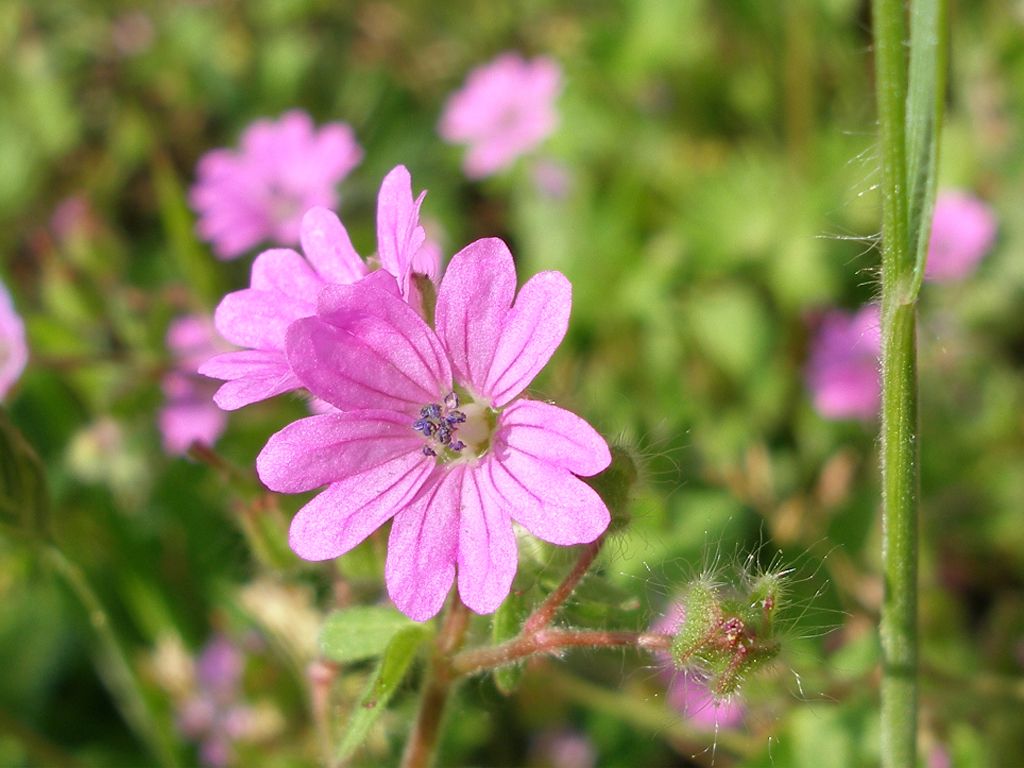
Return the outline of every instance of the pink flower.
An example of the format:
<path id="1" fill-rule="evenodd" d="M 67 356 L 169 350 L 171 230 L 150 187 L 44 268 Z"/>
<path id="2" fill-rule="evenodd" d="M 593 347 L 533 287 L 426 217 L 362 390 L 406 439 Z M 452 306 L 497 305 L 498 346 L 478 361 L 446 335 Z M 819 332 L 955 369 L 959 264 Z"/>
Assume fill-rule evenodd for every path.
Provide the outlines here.
<path id="1" fill-rule="evenodd" d="M 696 676 L 685 672 L 674 674 L 668 688 L 668 703 L 697 727 L 707 730 L 735 727 L 741 723 L 745 714 L 745 709 L 738 696 L 734 695 L 724 699 L 716 698 L 704 683 Z"/>
<path id="2" fill-rule="evenodd" d="M 567 330 L 572 287 L 559 272 L 543 272 L 530 279 L 517 294 L 513 257 L 502 240 L 484 239 L 473 243 L 454 256 L 438 289 L 435 332 L 399 296 L 395 286 L 336 285 L 321 291 L 317 316 L 296 321 L 288 331 L 286 349 L 294 374 L 314 394 L 342 411 L 299 420 L 272 436 L 256 461 L 260 478 L 272 490 L 290 493 L 328 487 L 298 512 L 290 529 L 290 545 L 303 559 L 324 560 L 344 554 L 393 517 L 385 575 L 389 593 L 398 608 L 415 620 L 427 620 L 439 610 L 457 574 L 459 595 L 476 613 L 492 613 L 506 597 L 517 568 L 517 546 L 512 521 L 545 540 L 563 546 L 592 541 L 606 529 L 610 514 L 598 494 L 576 476 L 592 476 L 609 466 L 610 452 L 604 440 L 586 421 L 554 405 L 518 397 L 551 357 Z"/>
<path id="3" fill-rule="evenodd" d="M 880 381 L 878 360 L 881 348 L 880 319 L 878 305 L 868 305 L 853 315 L 840 311 L 829 311 L 821 320 L 812 344 L 806 371 L 807 386 L 811 390 L 816 410 L 827 419 L 873 419 L 877 415 L 880 402 Z"/>
<path id="4" fill-rule="evenodd" d="M 297 244 L 303 213 L 315 206 L 334 208 L 339 201 L 334 187 L 361 161 L 363 154 L 350 127 L 343 123 L 330 123 L 317 130 L 309 114 L 293 109 L 277 121 L 257 120 L 243 132 L 240 151 L 219 149 L 209 152 L 200 159 L 197 170 L 198 178 L 191 191 L 190 200 L 199 217 L 197 228 L 200 236 L 212 243 L 218 258 L 235 258 L 266 239 L 285 245 Z"/>
<path id="5" fill-rule="evenodd" d="M 187 736 L 200 742 L 200 757 L 205 765 L 220 768 L 231 763 L 234 757 L 233 743 L 248 734 L 253 717 L 251 709 L 240 704 L 242 675 L 244 671 L 245 659 L 240 650 L 224 636 L 217 636 L 206 645 L 196 664 L 196 693 L 187 699 L 180 708 L 177 727 Z"/>
<path id="6" fill-rule="evenodd" d="M 925 273 L 926 279 L 936 282 L 961 279 L 971 274 L 985 254 L 991 249 L 995 239 L 997 226 L 995 217 L 990 207 L 980 200 L 966 193 L 958 191 L 947 191 L 939 195 L 935 207 Z"/>
<path id="7" fill-rule="evenodd" d="M 25 329 L 22 319 L 16 312 L 11 298 L 4 284 L 0 281 L 0 400 L 4 399 L 11 388 L 21 375 L 27 363 L 28 357 Z"/>
<path id="8" fill-rule="evenodd" d="M 558 120 L 553 106 L 560 87 L 561 72 L 557 64 L 549 58 L 541 57 L 528 61 L 516 53 L 504 53 L 489 63 L 473 71 L 462 89 L 453 94 L 446 104 L 439 128 L 442 138 L 449 142 L 470 145 L 464 163 L 464 170 L 470 178 L 486 177 L 512 164 L 515 159 L 532 149 L 553 132 Z"/>
<path id="9" fill-rule="evenodd" d="M 708 730 L 734 727 L 741 723 L 745 715 L 745 707 L 737 694 L 726 698 L 717 698 L 698 675 L 689 671 L 680 672 L 675 667 L 669 654 L 659 652 L 660 671 L 667 688 L 667 700 L 670 706 L 691 721 L 695 726 Z M 669 606 L 667 614 L 652 626 L 652 632 L 673 635 L 679 632 L 685 617 L 685 607 L 680 603 L 674 603 Z"/>
<path id="10" fill-rule="evenodd" d="M 158 423 L 166 452 L 173 455 L 185 454 L 194 441 L 212 445 L 226 428 L 226 415 L 211 402 L 210 383 L 196 375 L 197 368 L 210 357 L 225 349 L 218 341 L 210 319 L 196 315 L 187 315 L 173 320 L 167 332 L 166 343 L 174 358 L 174 368 L 165 375 L 162 382 L 166 402 L 158 414 Z"/>
<path id="11" fill-rule="evenodd" d="M 263 253 L 254 261 L 249 288 L 228 294 L 218 305 L 214 318 L 218 331 L 230 342 L 246 349 L 220 355 L 206 362 L 199 370 L 203 375 L 226 381 L 214 395 L 215 402 L 224 410 L 232 410 L 303 386 L 292 372 L 284 352 L 286 331 L 293 321 L 316 314 L 316 298 L 326 285 L 355 283 L 372 272 L 356 252 L 341 221 L 327 209 L 317 207 L 308 211 L 302 220 L 301 241 L 305 257 L 290 249 L 272 249 Z M 410 174 L 404 166 L 397 166 L 383 180 L 378 198 L 378 259 L 384 272 L 368 279 L 372 282 L 387 273 L 395 277 L 404 296 L 418 302 L 410 276 L 415 269 L 431 270 L 436 276 L 439 266 L 432 252 L 422 256 L 425 234 L 419 223 L 419 209 L 425 193 L 413 200 Z"/>

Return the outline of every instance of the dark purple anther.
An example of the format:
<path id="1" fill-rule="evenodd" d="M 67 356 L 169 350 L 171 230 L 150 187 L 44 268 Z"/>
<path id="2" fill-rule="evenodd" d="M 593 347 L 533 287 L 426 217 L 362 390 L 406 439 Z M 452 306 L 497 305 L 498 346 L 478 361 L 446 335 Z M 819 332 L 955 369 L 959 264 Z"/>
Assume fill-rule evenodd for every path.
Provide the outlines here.
<path id="1" fill-rule="evenodd" d="M 465 422 L 467 417 L 462 411 L 455 410 L 448 413 L 445 417 L 445 421 L 450 425 Z"/>
<path id="2" fill-rule="evenodd" d="M 457 453 L 466 447 L 465 443 L 455 438 L 458 424 L 466 422 L 467 417 L 464 412 L 456 410 L 459 404 L 458 395 L 453 391 L 443 397 L 443 405 L 436 403 L 427 404 L 420 409 L 420 418 L 413 423 L 412 428 L 433 442 L 422 448 L 424 455 L 436 456 L 438 451 L 442 449 Z"/>

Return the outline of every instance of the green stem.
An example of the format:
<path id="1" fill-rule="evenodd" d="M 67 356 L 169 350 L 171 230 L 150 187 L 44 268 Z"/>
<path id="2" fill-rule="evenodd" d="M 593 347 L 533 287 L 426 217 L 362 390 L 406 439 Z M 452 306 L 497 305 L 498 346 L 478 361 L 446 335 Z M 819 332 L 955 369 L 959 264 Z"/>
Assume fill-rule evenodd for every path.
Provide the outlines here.
<path id="1" fill-rule="evenodd" d="M 883 507 L 883 564 L 885 580 L 881 627 L 883 657 L 882 700 L 882 757 L 885 768 L 913 768 L 916 763 L 918 637 L 917 624 L 918 474 L 916 357 L 915 342 L 915 306 L 911 304 L 885 308 L 883 298 L 883 416 L 882 439 Z"/>
<path id="2" fill-rule="evenodd" d="M 107 672 L 107 683 L 126 719 L 143 739 L 159 765 L 166 767 L 179 765 L 174 749 L 145 698 L 138 678 L 99 598 L 89 583 L 81 568 L 66 557 L 62 551 L 53 545 L 44 545 L 42 552 L 43 558 L 65 582 L 84 608 L 98 640 Z"/>
<path id="3" fill-rule="evenodd" d="M 434 653 L 427 673 L 416 719 L 401 761 L 401 768 L 429 768 L 435 760 L 437 746 L 446 706 L 456 678 L 452 673 L 450 658 L 462 645 L 469 623 L 469 611 L 456 592 L 452 597 L 435 642 Z"/>
<path id="4" fill-rule="evenodd" d="M 907 29 L 904 0 L 872 0 L 876 71 L 876 87 L 882 167 L 883 236 L 882 261 L 882 409 L 881 452 L 883 499 L 883 563 L 885 586 L 881 622 L 883 665 L 881 713 L 882 763 L 885 768 L 913 768 L 916 764 L 918 650 L 917 603 L 919 463 L 916 351 L 916 302 L 921 283 L 933 207 L 945 70 L 946 0 L 914 0 L 910 5 L 910 80 L 908 93 Z"/>

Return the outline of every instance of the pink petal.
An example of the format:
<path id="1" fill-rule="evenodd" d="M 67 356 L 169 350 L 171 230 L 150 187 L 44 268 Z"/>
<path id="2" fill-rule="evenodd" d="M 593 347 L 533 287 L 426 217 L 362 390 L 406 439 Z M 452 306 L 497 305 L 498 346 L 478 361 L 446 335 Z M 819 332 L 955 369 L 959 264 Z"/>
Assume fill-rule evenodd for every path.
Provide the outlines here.
<path id="1" fill-rule="evenodd" d="M 480 396 L 490 369 L 495 350 L 501 337 L 503 322 L 514 297 L 516 280 L 513 258 L 506 244 L 496 237 L 474 241 L 455 255 L 448 266 L 439 289 L 435 317 L 435 326 L 452 362 L 452 367 L 460 383 L 479 388 L 473 394 Z"/>
<path id="2" fill-rule="evenodd" d="M 432 461 L 421 453 L 423 441 L 406 415 L 384 410 L 367 410 L 348 412 L 336 412 L 304 418 L 294 422 L 272 436 L 257 458 L 257 471 L 264 484 L 273 490 L 286 493 L 302 492 L 350 477 L 398 458 L 411 455 L 415 464 Z"/>
<path id="3" fill-rule="evenodd" d="M 494 492 L 496 501 L 507 509 L 514 520 L 522 525 L 534 536 L 558 545 L 571 545 L 593 541 L 605 531 L 610 521 L 610 514 L 602 499 L 593 489 L 565 469 L 540 461 L 513 449 L 508 449 L 500 456 L 493 454 L 480 467 L 489 479 L 486 488 Z"/>
<path id="4" fill-rule="evenodd" d="M 408 504 L 434 470 L 435 461 L 415 451 L 398 456 L 331 485 L 298 512 L 292 522 L 289 535 L 290 547 L 302 558 L 308 560 L 325 560 L 340 556 L 358 544 Z"/>
<path id="5" fill-rule="evenodd" d="M 367 267 L 355 250 L 345 228 L 335 214 L 323 207 L 314 207 L 306 212 L 302 220 L 300 237 L 304 254 L 323 279 L 332 283 L 346 284 L 355 282 L 367 274 Z"/>
<path id="6" fill-rule="evenodd" d="M 514 306 L 505 319 L 482 394 L 491 398 L 496 408 L 504 405 L 525 389 L 547 363 L 566 333 L 571 306 L 571 283 L 560 273 L 551 271 L 537 274 L 526 283 L 519 292 Z"/>
<path id="7" fill-rule="evenodd" d="M 459 530 L 459 509 L 461 502 L 461 473 L 439 470 L 423 487 L 417 497 L 395 516 L 389 540 L 386 568 L 386 579 L 389 595 L 397 607 L 415 621 L 425 621 L 435 615 L 442 606 L 455 577 Z"/>
<path id="8" fill-rule="evenodd" d="M 158 425 L 163 437 L 163 443 L 166 453 L 174 455 L 182 455 L 186 453 L 193 442 L 199 442 L 211 446 L 223 432 L 226 427 L 226 414 L 209 402 L 184 401 L 168 403 L 160 411 L 158 417 Z"/>
<path id="9" fill-rule="evenodd" d="M 494 494 L 486 494 L 480 485 L 487 483 L 486 476 L 479 472 L 479 468 L 460 468 L 451 470 L 452 475 L 459 471 L 462 476 L 458 550 L 458 582 L 460 595 L 465 604 L 475 612 L 485 614 L 494 612 L 508 595 L 518 564 L 516 541 L 508 512 L 503 504 L 495 500 Z"/>
<path id="10" fill-rule="evenodd" d="M 378 255 L 382 268 L 396 277 L 403 296 L 408 295 L 409 279 L 413 257 L 425 239 L 425 232 L 419 224 L 419 211 L 425 192 L 414 201 L 412 195 L 411 177 L 405 166 L 398 165 L 383 180 L 378 197 L 377 226 Z"/>
<path id="11" fill-rule="evenodd" d="M 301 384 L 291 371 L 283 352 L 275 350 L 246 350 L 218 355 L 200 366 L 198 372 L 204 376 L 227 381 L 217 391 L 213 399 L 220 408 L 230 411 L 299 388 Z"/>
<path id="12" fill-rule="evenodd" d="M 291 249 L 271 249 L 260 254 L 253 263 L 250 287 L 258 291 L 276 292 L 308 307 L 307 316 L 315 311 L 315 298 L 326 282 L 312 268 L 307 260 Z"/>
<path id="13" fill-rule="evenodd" d="M 552 464 L 577 475 L 592 476 L 606 469 L 612 460 L 605 439 L 584 420 L 572 413 L 553 405 L 537 401 L 521 399 L 516 401 L 501 414 L 500 423 L 504 439 L 510 447 L 548 464 Z"/>
<path id="14" fill-rule="evenodd" d="M 297 319 L 309 316 L 313 312 L 311 304 L 287 297 L 276 291 L 245 289 L 226 294 L 215 311 L 215 325 L 223 337 L 236 345 L 258 349 L 283 350 L 286 331 L 291 323 Z"/>
<path id="15" fill-rule="evenodd" d="M 382 408 L 413 413 L 451 390 L 451 372 L 439 342 L 434 334 L 410 306 L 389 293 L 362 285 L 344 286 L 326 287 L 321 294 L 319 316 L 296 321 L 288 332 L 286 348 L 289 362 L 296 375 L 312 393 L 341 409 Z"/>

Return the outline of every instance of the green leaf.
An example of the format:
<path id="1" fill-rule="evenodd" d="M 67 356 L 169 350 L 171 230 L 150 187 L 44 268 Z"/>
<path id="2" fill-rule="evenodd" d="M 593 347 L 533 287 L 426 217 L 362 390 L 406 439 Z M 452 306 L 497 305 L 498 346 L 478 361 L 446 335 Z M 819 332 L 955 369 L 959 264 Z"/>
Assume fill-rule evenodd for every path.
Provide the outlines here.
<path id="1" fill-rule="evenodd" d="M 526 616 L 526 607 L 522 592 L 513 591 L 505 600 L 494 614 L 492 629 L 492 639 L 495 644 L 499 644 L 513 638 L 518 634 Z M 523 664 L 514 664 L 496 668 L 493 673 L 494 682 L 498 690 L 504 695 L 509 695 L 515 692 L 522 677 L 523 669 Z"/>
<path id="2" fill-rule="evenodd" d="M 23 435 L 10 421 L 5 410 L 0 407 L 0 520 L 21 533 L 45 539 L 49 537 L 48 524 L 49 501 L 44 470 L 42 463 Z"/>
<path id="3" fill-rule="evenodd" d="M 908 205 L 907 209 L 909 246 L 914 256 L 914 269 L 911 298 L 916 297 L 924 276 L 936 191 L 938 152 L 945 97 L 948 41 L 945 0 L 922 1 L 911 3 L 910 22 L 910 58 L 906 122 Z"/>
<path id="4" fill-rule="evenodd" d="M 390 606 L 360 606 L 337 611 L 329 615 L 322 628 L 319 639 L 320 649 L 324 656 L 336 662 L 349 663 L 378 657 L 382 655 L 394 637 L 400 632 L 417 624 Z"/>
<path id="5" fill-rule="evenodd" d="M 211 308 L 223 294 L 219 282 L 219 277 L 214 267 L 214 261 L 197 240 L 194 233 L 192 216 L 187 207 L 181 184 L 171 164 L 164 158 L 160 157 L 154 162 L 153 173 L 160 217 L 182 277 L 190 284 Z"/>
<path id="6" fill-rule="evenodd" d="M 408 626 L 394 634 L 389 643 L 349 721 L 347 729 L 338 748 L 337 761 L 347 760 L 365 739 L 371 727 L 386 709 L 390 700 L 405 676 L 422 643 L 429 637 L 430 631 L 427 626 L 408 622 Z"/>

